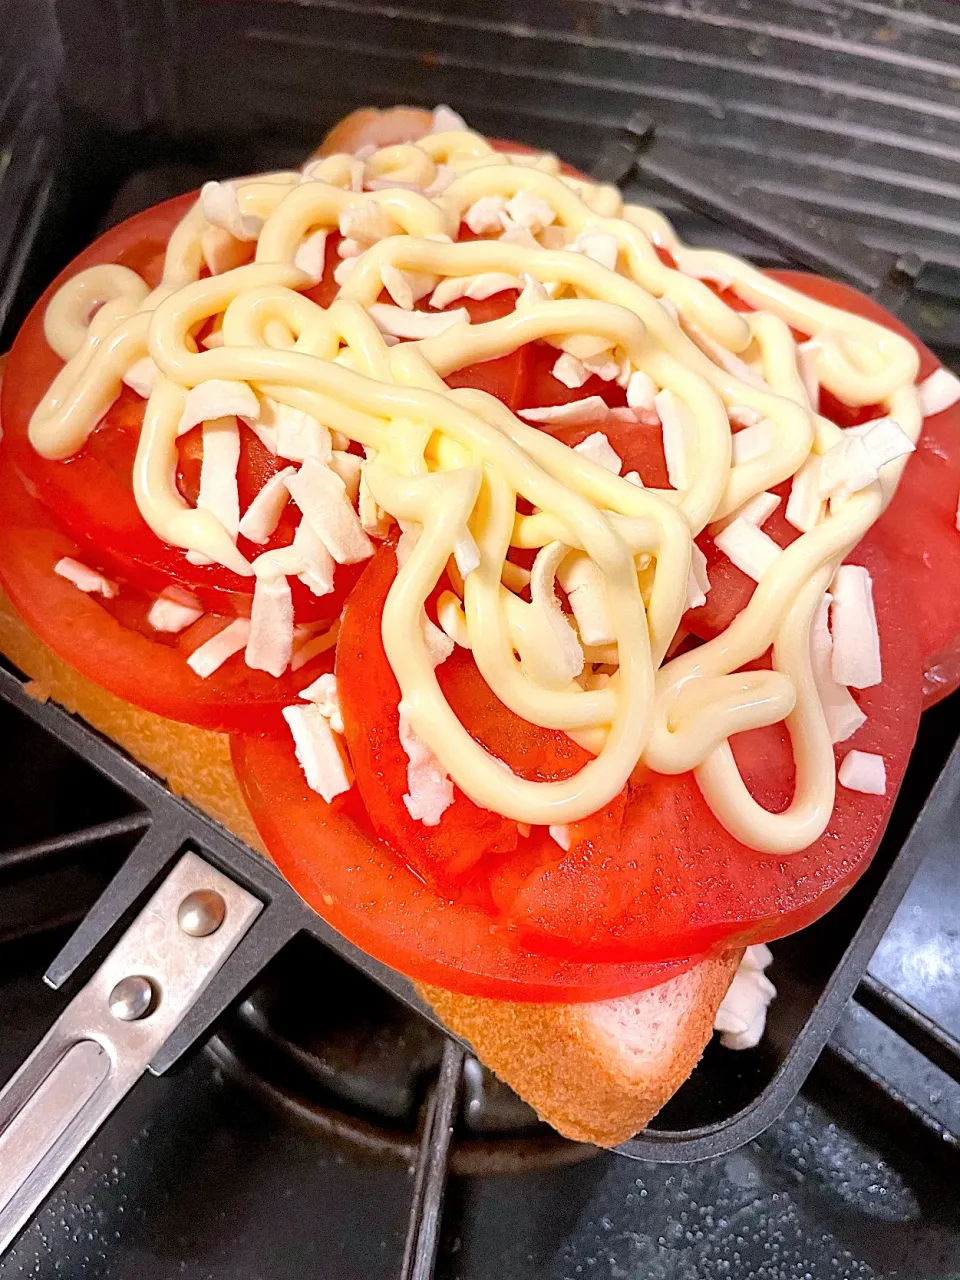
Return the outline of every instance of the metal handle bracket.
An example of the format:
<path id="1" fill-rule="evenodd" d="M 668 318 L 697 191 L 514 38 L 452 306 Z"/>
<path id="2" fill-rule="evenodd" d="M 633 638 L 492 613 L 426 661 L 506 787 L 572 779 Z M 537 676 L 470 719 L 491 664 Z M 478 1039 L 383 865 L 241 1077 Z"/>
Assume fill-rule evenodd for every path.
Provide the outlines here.
<path id="1" fill-rule="evenodd" d="M 179 860 L 87 984 L 78 993 L 28 1059 L 0 1092 L 0 1254 L 4 1251 L 103 1122 L 133 1086 L 261 912 L 262 902 L 194 853 L 187 852 Z"/>

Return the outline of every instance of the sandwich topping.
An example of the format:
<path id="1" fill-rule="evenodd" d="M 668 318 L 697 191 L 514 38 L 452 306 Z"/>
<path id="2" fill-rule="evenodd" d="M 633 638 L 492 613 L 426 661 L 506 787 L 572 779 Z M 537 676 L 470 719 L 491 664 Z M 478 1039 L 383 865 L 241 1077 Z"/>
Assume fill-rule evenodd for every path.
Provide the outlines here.
<path id="1" fill-rule="evenodd" d="M 314 160 L 300 170 L 207 185 L 169 238 L 155 288 L 129 265 L 99 264 L 72 276 L 47 305 L 43 333 L 64 364 L 29 420 L 29 442 L 42 459 L 73 459 L 123 394 L 146 400 L 132 471 L 133 498 L 146 526 L 200 574 L 225 570 L 251 598 L 250 610 L 196 649 L 188 661 L 199 676 L 236 661 L 276 678 L 289 677 L 303 649 L 332 650 L 340 608 L 322 617 L 345 575 L 396 544 L 397 569 L 382 606 L 381 641 L 400 692 L 400 739 L 408 760 L 406 806 L 421 823 L 435 826 L 458 788 L 477 806 L 523 826 L 546 827 L 564 849 L 574 827 L 614 801 L 640 766 L 667 776 L 692 771 L 708 807 L 736 841 L 767 854 L 796 854 L 821 837 L 835 805 L 835 749 L 864 723 L 854 691 L 883 681 L 871 571 L 844 561 L 889 504 L 927 414 L 958 400 L 958 383 L 942 370 L 918 389 L 918 354 L 910 341 L 880 324 L 803 295 L 729 254 L 685 247 L 659 212 L 625 203 L 617 190 L 566 174 L 553 156 L 501 151 L 459 126 L 409 144 Z M 455 649 L 468 650 L 483 681 L 504 706 L 528 724 L 565 734 L 588 755 L 571 775 L 542 781 L 516 772 L 459 719 L 437 676 Z M 352 785 L 333 676 L 284 711 L 310 786 L 330 801 Z M 737 734 L 783 722 L 796 766 L 792 800 L 776 813 L 753 798 L 730 744 Z M 686 623 L 711 606 L 712 579 L 736 569 L 756 584 L 743 607 L 706 638 Z M 176 586 L 157 594 L 151 610 L 158 631 L 175 632 L 201 617 L 197 596 Z M 873 793 L 883 788 L 884 758 L 854 751 L 840 769 L 840 784 Z M 240 475 L 250 436 L 277 464 L 243 501 Z M 532 403 L 529 378 L 505 376 L 505 361 L 550 349 L 549 366 Z M 180 480 L 186 439 L 199 442 L 199 484 L 189 498 Z M 104 575 L 66 563 L 58 569 L 86 592 L 107 593 Z M 825 400 L 869 416 L 843 429 L 826 414 Z M 774 514 L 790 528 L 788 546 L 764 530 Z"/>

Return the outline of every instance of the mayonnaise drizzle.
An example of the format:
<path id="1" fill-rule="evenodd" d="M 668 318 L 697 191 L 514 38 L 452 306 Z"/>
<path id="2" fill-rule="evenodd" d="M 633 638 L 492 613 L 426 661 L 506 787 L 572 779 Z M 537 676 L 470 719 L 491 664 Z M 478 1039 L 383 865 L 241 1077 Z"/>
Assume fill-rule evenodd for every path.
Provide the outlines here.
<path id="1" fill-rule="evenodd" d="M 837 566 L 869 528 L 894 490 L 905 460 L 887 465 L 879 482 L 825 508 L 818 523 L 783 551 L 727 632 L 691 651 L 665 661 L 685 608 L 693 536 L 797 472 L 844 437 L 811 407 L 805 374 L 848 405 L 879 404 L 914 441 L 922 426 L 911 343 L 874 323 L 798 294 L 729 254 L 686 248 L 660 213 L 624 204 L 618 190 L 562 175 L 555 157 L 498 154 L 476 134 L 452 131 L 359 157 L 339 155 L 232 184 L 244 227 L 260 226 L 253 262 L 200 280 L 208 223 L 199 200 L 170 236 L 161 284 L 151 292 L 135 272 L 107 264 L 79 273 L 54 296 L 44 317 L 47 340 L 66 362 L 33 416 L 29 436 L 40 454 L 58 460 L 76 454 L 114 400 L 130 367 L 148 355 L 161 373 L 147 405 L 132 482 L 147 524 L 165 541 L 248 575 L 252 569 L 214 515 L 187 505 L 174 484 L 177 429 L 187 390 L 211 379 L 248 383 L 259 396 L 304 412 L 366 448 L 365 499 L 419 533 L 388 595 L 381 629 L 409 727 L 473 801 L 523 823 L 562 827 L 592 814 L 618 793 L 640 760 L 661 773 L 694 772 L 707 802 L 731 834 L 756 849 L 784 854 L 807 847 L 827 826 L 836 791 L 833 750 L 810 664 L 810 625 Z M 482 391 L 448 391 L 443 377 L 541 338 L 576 354 L 578 338 L 671 394 L 693 428 L 683 459 L 685 490 L 641 489 L 540 432 Z M 516 714 L 589 745 L 596 757 L 569 780 L 537 784 L 515 775 L 467 734 L 441 692 L 422 624 L 424 604 L 444 574 L 453 588 L 441 600 L 440 621 L 472 654 L 491 690 Z M 384 284 L 493 274 L 531 281 L 511 315 L 485 324 L 458 323 L 432 337 L 390 346 L 372 317 Z M 521 234 L 455 243 L 462 220 L 480 199 L 522 196 L 550 206 L 549 243 L 571 246 L 587 232 L 616 239 L 617 270 L 569 248 L 532 247 Z M 728 740 L 735 732 L 784 721 L 796 759 L 796 795 L 783 813 L 760 807 L 743 784 Z M 337 229 L 347 224 L 367 229 L 335 302 L 325 311 L 302 294 L 315 282 L 295 265 L 308 237 Z M 613 643 L 584 648 L 552 589 L 566 558 L 590 559 Z M 770 424 L 761 454 L 732 462 L 730 413 Z M 505 561 L 511 546 L 538 549 L 529 602 L 519 594 L 528 578 Z M 756 311 L 735 312 L 706 285 L 720 278 Z M 221 345 L 199 350 L 194 334 L 211 318 L 219 328 Z M 589 661 L 616 667 L 612 679 L 589 678 Z M 740 670 L 772 647 L 772 670 Z M 791 328 L 812 339 L 800 357 Z"/>

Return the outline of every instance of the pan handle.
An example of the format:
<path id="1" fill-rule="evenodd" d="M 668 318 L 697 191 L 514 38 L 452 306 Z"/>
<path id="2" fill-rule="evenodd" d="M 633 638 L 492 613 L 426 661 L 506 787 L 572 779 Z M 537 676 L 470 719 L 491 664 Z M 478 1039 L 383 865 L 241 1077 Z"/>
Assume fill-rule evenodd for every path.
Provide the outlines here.
<path id="1" fill-rule="evenodd" d="M 107 1117 L 147 1069 L 149 1063 L 261 912 L 263 903 L 196 854 L 188 851 L 181 857 L 90 980 L 75 997 L 25 1063 L 0 1092 L 0 1251 L 1 1255 Z"/>

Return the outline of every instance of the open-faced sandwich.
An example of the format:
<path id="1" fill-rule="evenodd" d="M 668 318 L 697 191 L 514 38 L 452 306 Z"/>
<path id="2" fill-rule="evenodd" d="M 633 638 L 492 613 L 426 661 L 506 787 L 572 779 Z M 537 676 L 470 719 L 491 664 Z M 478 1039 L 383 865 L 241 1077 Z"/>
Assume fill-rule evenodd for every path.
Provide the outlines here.
<path id="1" fill-rule="evenodd" d="M 716 1024 L 735 1048 L 756 1044 L 771 993 L 764 943 L 805 926 L 832 907 L 874 856 L 909 757 L 922 705 L 960 684 L 959 382 L 891 316 L 851 289 L 795 272 L 765 273 L 724 253 L 684 247 L 662 216 L 540 154 L 486 140 L 441 109 L 351 116 L 302 169 L 215 183 L 139 214 L 104 234 L 54 281 L 25 322 L 4 370 L 0 459 L 0 646 L 38 692 L 77 712 L 276 863 L 313 907 L 348 938 L 416 981 L 443 1020 L 563 1134 L 611 1145 L 641 1129 L 691 1072 Z"/>

